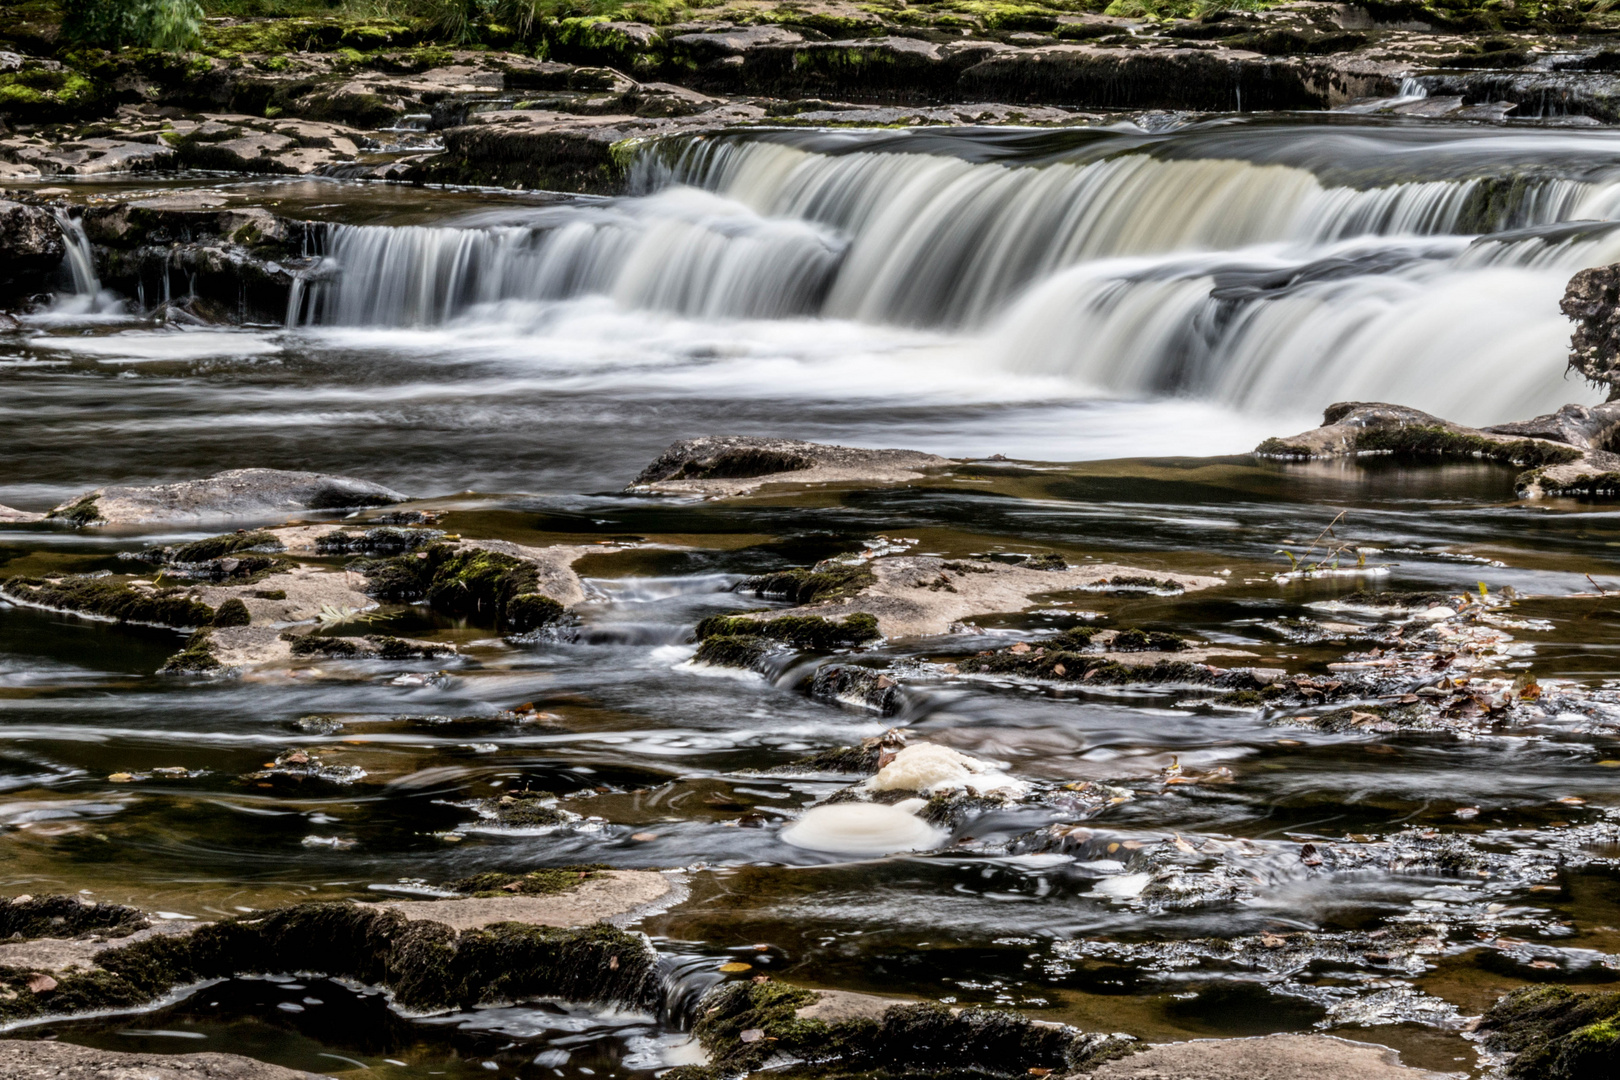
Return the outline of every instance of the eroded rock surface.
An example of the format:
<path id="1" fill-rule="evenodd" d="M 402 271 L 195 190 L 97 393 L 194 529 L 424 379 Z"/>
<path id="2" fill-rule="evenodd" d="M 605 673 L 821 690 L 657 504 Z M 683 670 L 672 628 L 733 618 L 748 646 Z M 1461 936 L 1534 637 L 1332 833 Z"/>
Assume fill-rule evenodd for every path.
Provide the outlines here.
<path id="1" fill-rule="evenodd" d="M 199 522 L 236 518 L 263 518 L 303 511 L 325 511 L 380 506 L 405 501 L 407 496 L 381 485 L 354 478 L 327 474 L 255 468 L 226 471 L 205 479 L 149 486 L 114 485 L 97 489 L 52 508 L 47 517 L 83 526 Z"/>
<path id="2" fill-rule="evenodd" d="M 952 461 L 935 455 L 906 450 L 876 450 L 752 436 L 708 436 L 675 442 L 637 477 L 628 490 L 670 494 L 697 494 L 716 497 L 745 494 L 768 484 L 865 483 L 897 483 L 920 479 L 927 473 L 948 467 Z"/>
<path id="3" fill-rule="evenodd" d="M 1081 1074 L 1099 1080 L 1315 1080 L 1328 1077 L 1354 1077 L 1358 1080 L 1442 1080 L 1447 1075 L 1400 1065 L 1398 1055 L 1389 1048 L 1322 1035 L 1283 1035 L 1249 1039 L 1208 1040 L 1152 1046 L 1133 1055 L 1105 1063 L 1094 1071 Z"/>
<path id="4" fill-rule="evenodd" d="M 319 1080 L 317 1074 L 281 1067 L 234 1054 L 211 1052 L 162 1054 L 158 1053 L 125 1053 L 54 1041 L 0 1039 L 0 1080 Z"/>

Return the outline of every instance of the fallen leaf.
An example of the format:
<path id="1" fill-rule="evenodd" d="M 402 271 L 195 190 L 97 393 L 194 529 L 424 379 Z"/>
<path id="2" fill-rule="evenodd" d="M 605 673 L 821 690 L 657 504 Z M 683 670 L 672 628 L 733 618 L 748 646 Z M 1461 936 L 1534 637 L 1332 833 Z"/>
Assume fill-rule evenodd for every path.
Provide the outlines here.
<path id="1" fill-rule="evenodd" d="M 738 973 L 752 970 L 752 965 L 745 962 L 733 961 L 721 965 L 718 970 L 725 973 Z"/>
<path id="2" fill-rule="evenodd" d="M 754 1028 L 745 1030 L 740 1033 L 740 1040 L 744 1043 L 752 1043 L 760 1041 L 765 1037 L 762 1029 Z"/>
<path id="3" fill-rule="evenodd" d="M 56 980 L 49 975 L 41 974 L 35 974 L 27 984 L 27 988 L 33 993 L 37 995 L 47 994 L 57 989 L 58 984 Z"/>

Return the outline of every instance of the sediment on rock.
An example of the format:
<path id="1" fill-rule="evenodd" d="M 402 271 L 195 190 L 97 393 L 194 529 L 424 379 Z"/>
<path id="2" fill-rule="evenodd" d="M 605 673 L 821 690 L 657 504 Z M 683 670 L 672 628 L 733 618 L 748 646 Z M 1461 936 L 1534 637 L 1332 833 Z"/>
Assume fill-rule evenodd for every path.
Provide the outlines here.
<path id="1" fill-rule="evenodd" d="M 627 490 L 674 494 L 699 494 L 716 497 L 745 494 L 769 483 L 899 483 L 923 478 L 927 473 L 950 466 L 951 460 L 910 450 L 871 450 L 783 439 L 745 436 L 707 436 L 675 442 L 634 479 Z"/>

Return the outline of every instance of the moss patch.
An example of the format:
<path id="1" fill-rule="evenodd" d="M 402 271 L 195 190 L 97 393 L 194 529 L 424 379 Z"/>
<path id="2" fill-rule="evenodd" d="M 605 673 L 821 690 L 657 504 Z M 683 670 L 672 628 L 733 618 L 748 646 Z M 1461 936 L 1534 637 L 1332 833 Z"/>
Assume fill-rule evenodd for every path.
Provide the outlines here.
<path id="1" fill-rule="evenodd" d="M 243 600 L 234 597 L 224 601 L 216 610 L 211 624 L 216 627 L 224 627 L 245 626 L 251 624 L 251 615 Z"/>
<path id="2" fill-rule="evenodd" d="M 183 650 L 170 657 L 160 669 L 159 674 L 209 674 L 219 671 L 222 666 L 219 660 L 213 655 L 210 629 L 203 628 L 192 634 Z"/>
<path id="3" fill-rule="evenodd" d="M 779 599 L 802 605 L 822 601 L 852 598 L 876 581 L 870 566 L 863 564 L 821 564 L 815 569 L 796 568 L 748 578 L 739 586 L 738 591 L 749 592 L 760 598 Z"/>
<path id="4" fill-rule="evenodd" d="M 856 646 L 881 637 L 876 618 L 867 613 L 854 613 L 839 621 L 813 616 L 782 615 L 772 619 L 758 619 L 741 616 L 716 615 L 702 620 L 696 628 L 697 637 L 702 641 L 715 637 L 757 637 L 779 642 L 803 649 L 826 650 Z"/>
<path id="5" fill-rule="evenodd" d="M 477 548 L 458 548 L 455 544 L 437 543 L 419 551 L 357 566 L 369 579 L 371 593 L 381 599 L 402 602 L 426 602 L 437 611 L 491 625 L 506 633 L 527 634 L 563 620 L 567 614 L 562 605 L 538 592 L 539 574 L 533 563 L 505 554 Z"/>
<path id="6" fill-rule="evenodd" d="M 103 520 L 97 507 L 99 496 L 93 494 L 82 497 L 65 508 L 55 509 L 47 513 L 46 518 L 50 520 L 68 521 L 79 527 L 84 527 Z"/>
<path id="7" fill-rule="evenodd" d="M 138 589 L 123 581 L 108 577 L 70 576 L 58 579 L 10 578 L 0 590 L 9 598 L 22 603 L 107 618 L 120 622 L 140 623 L 175 628 L 193 628 L 211 625 L 216 614 L 214 609 L 185 595 L 182 590 L 172 588 Z"/>
<path id="8" fill-rule="evenodd" d="M 256 530 L 225 534 L 172 547 L 160 548 L 153 552 L 162 562 L 180 564 L 205 562 L 251 549 L 274 551 L 284 550 L 284 545 L 270 531 Z"/>
<path id="9" fill-rule="evenodd" d="M 704 638 L 693 658 L 693 662 L 712 666 L 757 670 L 763 660 L 777 650 L 768 639 L 755 635 L 719 634 Z"/>
<path id="10" fill-rule="evenodd" d="M 1620 992 L 1578 993 L 1565 986 L 1524 987 L 1502 998 L 1484 1015 L 1479 1026 L 1487 1049 L 1515 1055 L 1506 1073 L 1515 1080 L 1607 1080 L 1620 1072 Z"/>
<path id="11" fill-rule="evenodd" d="M 507 922 L 459 934 L 441 923 L 410 921 L 400 913 L 345 903 L 311 903 L 203 926 L 183 937 L 155 937 L 100 954 L 97 969 L 60 973 L 55 990 L 39 995 L 28 989 L 29 971 L 0 967 L 0 1023 L 43 1016 L 132 1007 L 152 1001 L 177 985 L 236 975 L 307 971 L 391 989 L 402 1008 L 419 1011 L 467 1008 L 482 1003 L 548 997 L 653 1010 L 661 994 L 654 953 L 641 939 L 604 924 L 578 929 L 562 929 Z"/>
<path id="12" fill-rule="evenodd" d="M 84 903 L 74 896 L 55 895 L 0 901 L 0 939 L 71 938 L 87 933 L 100 933 L 110 937 L 126 936 L 149 925 L 145 915 L 137 909 L 116 904 Z"/>
<path id="13" fill-rule="evenodd" d="M 1581 458 L 1582 452 L 1576 448 L 1537 440 L 1523 439 L 1504 442 L 1454 432 L 1438 425 L 1410 425 L 1405 427 L 1367 430 L 1357 435 L 1354 449 L 1359 453 L 1375 452 L 1417 456 L 1467 457 L 1521 466 L 1543 466 L 1570 462 Z M 1262 443 L 1261 454 L 1266 452 Z"/>

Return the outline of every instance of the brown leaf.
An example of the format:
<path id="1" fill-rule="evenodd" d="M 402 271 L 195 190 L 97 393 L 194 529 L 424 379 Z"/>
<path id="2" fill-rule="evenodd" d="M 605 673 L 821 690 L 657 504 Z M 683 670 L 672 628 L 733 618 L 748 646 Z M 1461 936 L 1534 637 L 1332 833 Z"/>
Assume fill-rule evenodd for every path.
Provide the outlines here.
<path id="1" fill-rule="evenodd" d="M 33 993 L 37 995 L 47 994 L 57 989 L 58 985 L 57 981 L 49 975 L 41 974 L 36 974 L 27 982 L 27 988 Z"/>
<path id="2" fill-rule="evenodd" d="M 764 1038 L 764 1034 L 763 1029 L 753 1028 L 743 1030 L 740 1034 L 740 1040 L 744 1043 L 752 1043 L 760 1041 Z"/>

